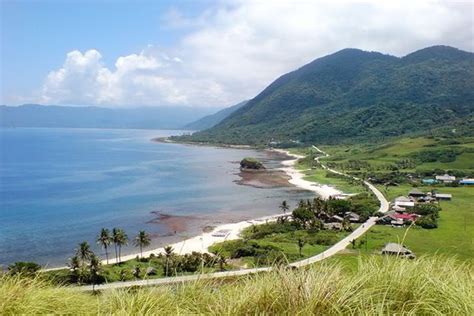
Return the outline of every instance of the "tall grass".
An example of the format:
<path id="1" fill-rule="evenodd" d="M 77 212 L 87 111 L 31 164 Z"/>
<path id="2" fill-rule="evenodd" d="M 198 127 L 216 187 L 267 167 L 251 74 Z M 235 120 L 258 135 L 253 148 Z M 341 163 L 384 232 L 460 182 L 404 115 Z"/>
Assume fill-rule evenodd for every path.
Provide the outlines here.
<path id="1" fill-rule="evenodd" d="M 396 314 L 437 315 L 474 315 L 474 298 L 472 264 L 462 263 L 447 257 L 424 257 L 414 260 L 373 257 L 360 260 L 357 271 L 348 271 L 338 264 L 320 264 L 304 270 L 295 270 L 281 269 L 274 272 L 244 277 L 234 280 L 202 281 L 165 287 L 145 288 L 105 291 L 97 295 L 83 293 L 73 289 L 62 287 L 53 287 L 38 279 L 31 280 L 18 277 L 1 277 L 0 282 L 0 314 L 5 315 L 26 313 L 31 314 L 55 313 L 62 314 L 173 315 L 203 314 L 218 315 L 277 314 L 312 315 L 392 315 Z"/>

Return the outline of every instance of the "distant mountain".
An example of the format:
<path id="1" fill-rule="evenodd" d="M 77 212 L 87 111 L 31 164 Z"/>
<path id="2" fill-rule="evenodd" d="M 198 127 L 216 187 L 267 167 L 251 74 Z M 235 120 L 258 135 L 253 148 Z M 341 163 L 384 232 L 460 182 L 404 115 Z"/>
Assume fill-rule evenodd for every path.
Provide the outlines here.
<path id="1" fill-rule="evenodd" d="M 304 143 L 329 143 L 359 141 L 376 141 L 405 134 L 424 133 L 441 128 L 454 127 L 459 131 L 474 133 L 474 54 L 446 46 L 434 46 L 417 51 L 402 58 L 354 49 L 346 49 L 318 59 L 277 79 L 253 99 L 211 129 L 185 136 L 181 140 L 220 143 L 265 145 L 271 142 L 285 143 L 297 141 Z"/>
<path id="2" fill-rule="evenodd" d="M 19 106 L 0 106 L 0 127 L 65 127 L 88 128 L 125 128 L 148 129 L 178 129 L 187 124 L 197 119 L 215 112 L 215 108 L 189 107 L 151 107 L 129 108 L 107 108 L 95 107 L 47 106 L 31 104 Z"/>
<path id="3" fill-rule="evenodd" d="M 203 130 L 208 129 L 216 125 L 231 114 L 246 104 L 249 101 L 245 100 L 237 104 L 223 109 L 213 114 L 204 117 L 188 124 L 183 127 L 183 129 L 194 130 L 198 131 L 199 130 Z"/>

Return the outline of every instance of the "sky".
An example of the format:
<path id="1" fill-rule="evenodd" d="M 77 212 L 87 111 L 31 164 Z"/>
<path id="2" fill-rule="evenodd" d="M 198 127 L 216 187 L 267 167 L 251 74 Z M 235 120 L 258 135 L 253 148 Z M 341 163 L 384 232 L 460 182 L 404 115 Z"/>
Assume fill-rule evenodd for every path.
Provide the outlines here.
<path id="1" fill-rule="evenodd" d="M 95 0 L 0 0 L 1 19 L 0 72 L 0 104 L 15 105 L 30 103 L 68 105 L 95 105 L 107 107 L 168 106 L 202 106 L 225 107 L 253 97 L 279 76 L 315 59 L 348 47 L 402 56 L 422 48 L 434 45 L 447 45 L 474 52 L 474 1 L 390 1 L 370 0 L 366 1 L 268 0 L 189 0 L 185 1 Z"/>

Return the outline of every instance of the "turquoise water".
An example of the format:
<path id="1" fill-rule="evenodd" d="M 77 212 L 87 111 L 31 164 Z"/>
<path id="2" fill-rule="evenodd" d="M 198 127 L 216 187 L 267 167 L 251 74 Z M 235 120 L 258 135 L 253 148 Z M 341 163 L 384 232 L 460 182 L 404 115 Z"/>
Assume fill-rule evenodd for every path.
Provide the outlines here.
<path id="1" fill-rule="evenodd" d="M 286 199 L 295 202 L 301 198 L 308 198 L 310 194 L 290 187 L 282 188 L 261 189 L 239 185 L 234 182 L 239 179 L 237 162 L 245 156 L 260 157 L 268 166 L 279 167 L 279 159 L 263 151 L 179 145 L 151 142 L 152 137 L 174 135 L 177 131 L 141 130 L 61 129 L 18 128 L 14 129 L 0 129 L 0 264 L 5 265 L 17 261 L 33 261 L 51 266 L 62 265 L 71 257 L 77 244 L 84 240 L 89 241 L 99 254 L 100 250 L 93 242 L 101 227 L 123 227 L 131 238 L 142 228 L 153 235 L 153 247 L 200 233 L 204 226 L 270 214 L 276 212 L 279 201 Z M 180 220 L 186 229 L 174 235 L 173 228 L 160 223 L 153 212 L 190 217 Z M 125 249 L 125 253 L 136 252 L 131 246 Z"/>

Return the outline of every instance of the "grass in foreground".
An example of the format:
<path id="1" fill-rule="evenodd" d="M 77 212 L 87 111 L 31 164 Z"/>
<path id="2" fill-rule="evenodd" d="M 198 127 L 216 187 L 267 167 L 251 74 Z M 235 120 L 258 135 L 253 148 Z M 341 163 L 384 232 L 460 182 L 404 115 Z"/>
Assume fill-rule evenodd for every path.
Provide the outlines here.
<path id="1" fill-rule="evenodd" d="M 473 315 L 474 311 L 472 265 L 459 262 L 449 257 L 425 257 L 414 260 L 394 258 L 371 257 L 359 260 L 357 268 L 352 271 L 337 263 L 321 263 L 305 270 L 291 270 L 281 269 L 275 272 L 243 277 L 237 280 L 201 281 L 165 287 L 112 290 L 94 295 L 63 287 L 54 287 L 38 278 L 33 279 L 3 276 L 0 280 L 0 315 L 29 314 L 121 314 L 126 315 L 185 314 L 228 315 L 264 314 L 338 315 L 357 314 L 371 315 L 381 314 Z"/>

